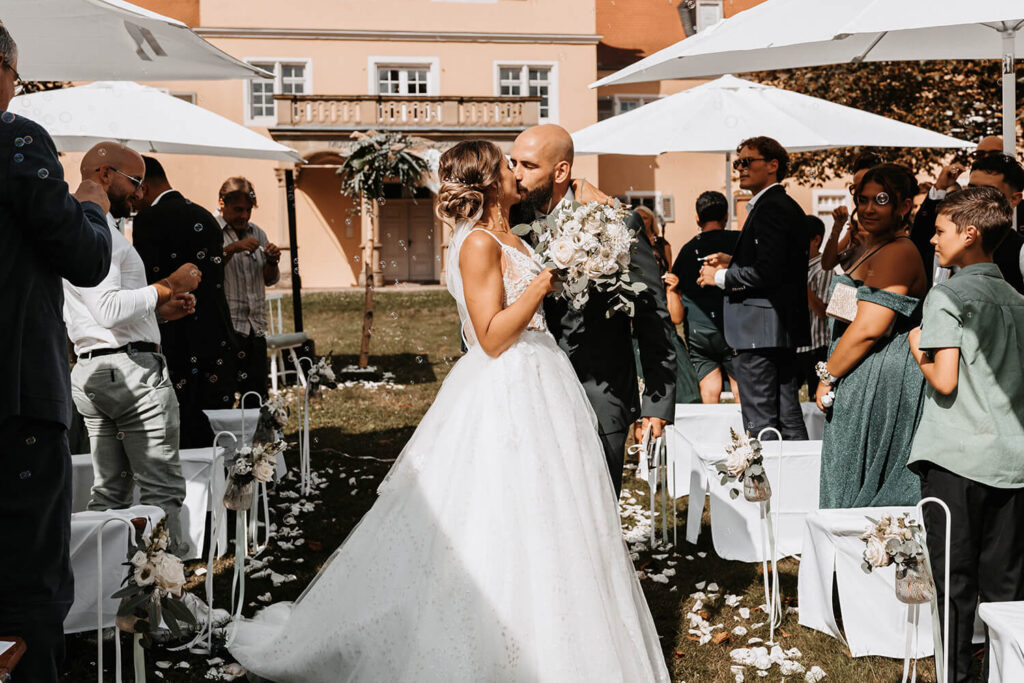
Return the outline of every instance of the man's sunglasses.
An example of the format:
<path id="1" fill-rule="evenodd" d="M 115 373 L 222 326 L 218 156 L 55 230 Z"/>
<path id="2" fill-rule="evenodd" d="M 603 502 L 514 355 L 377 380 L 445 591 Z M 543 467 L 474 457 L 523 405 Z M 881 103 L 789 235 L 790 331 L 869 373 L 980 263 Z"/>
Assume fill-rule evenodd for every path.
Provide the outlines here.
<path id="1" fill-rule="evenodd" d="M 767 161 L 767 159 L 759 157 L 746 157 L 744 158 L 738 158 L 733 161 L 732 166 L 733 170 L 749 169 L 752 163 L 756 161 Z"/>
<path id="2" fill-rule="evenodd" d="M 125 173 L 111 166 L 108 168 L 118 174 L 130 180 L 133 184 L 136 190 L 140 189 L 144 182 L 144 178 L 135 177 Z M 95 169 L 98 171 L 103 169 Z"/>

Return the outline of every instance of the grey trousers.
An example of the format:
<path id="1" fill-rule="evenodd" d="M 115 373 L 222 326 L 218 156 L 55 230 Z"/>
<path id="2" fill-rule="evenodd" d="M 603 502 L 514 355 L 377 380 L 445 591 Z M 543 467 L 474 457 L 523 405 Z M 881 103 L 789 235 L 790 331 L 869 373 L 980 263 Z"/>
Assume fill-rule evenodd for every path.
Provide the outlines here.
<path id="1" fill-rule="evenodd" d="M 89 432 L 94 471 L 94 479 L 89 506 L 90 510 L 120 509 L 132 506 L 134 484 L 139 483 L 141 503 L 162 508 L 165 512 L 173 553 L 183 557 L 188 549 L 188 537 L 182 530 L 180 514 L 185 494 L 185 482 L 179 460 L 179 414 L 177 401 L 164 356 L 158 353 L 140 352 L 134 354 L 120 353 L 79 360 L 72 371 L 72 396 Z"/>

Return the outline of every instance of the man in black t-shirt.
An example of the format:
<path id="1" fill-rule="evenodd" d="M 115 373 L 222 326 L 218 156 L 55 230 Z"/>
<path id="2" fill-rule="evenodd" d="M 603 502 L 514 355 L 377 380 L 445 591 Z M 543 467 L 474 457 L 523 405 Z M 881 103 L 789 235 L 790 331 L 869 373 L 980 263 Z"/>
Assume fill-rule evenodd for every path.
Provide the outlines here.
<path id="1" fill-rule="evenodd" d="M 723 368 L 734 396 L 739 401 L 739 396 L 732 368 L 733 349 L 729 347 L 724 338 L 722 316 L 724 291 L 716 287 L 701 287 L 697 283 L 704 257 L 720 252 L 732 255 L 739 235 L 737 231 L 726 230 L 729 217 L 728 202 L 723 194 L 708 190 L 699 196 L 696 203 L 697 219 L 701 232 L 682 247 L 675 260 L 672 271 L 680 280 L 679 288 L 686 311 L 684 322 L 685 339 L 697 374 L 703 403 L 718 403 L 723 387 Z"/>

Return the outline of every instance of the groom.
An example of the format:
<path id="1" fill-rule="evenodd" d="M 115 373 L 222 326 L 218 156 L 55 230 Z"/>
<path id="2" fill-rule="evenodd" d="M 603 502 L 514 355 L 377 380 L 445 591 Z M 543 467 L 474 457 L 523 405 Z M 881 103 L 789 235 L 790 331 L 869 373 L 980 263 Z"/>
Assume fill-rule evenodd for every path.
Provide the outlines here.
<path id="1" fill-rule="evenodd" d="M 545 302 L 545 313 L 549 329 L 569 358 L 597 415 L 599 431 L 616 494 L 621 492 L 625 444 L 630 425 L 642 416 L 642 429 L 650 427 L 654 436 L 660 436 L 664 427 L 674 417 L 675 373 L 675 354 L 670 335 L 674 332 L 666 303 L 665 288 L 652 249 L 644 237 L 642 220 L 634 211 L 626 218 L 626 225 L 638 238 L 631 251 L 630 278 L 647 286 L 637 299 L 633 319 L 621 312 L 606 318 L 607 297 L 594 294 L 582 311 L 573 310 L 563 299 L 548 298 Z M 575 199 L 571 182 L 573 143 L 568 131 L 556 125 L 548 124 L 526 129 L 515 141 L 511 154 L 521 202 L 511 223 L 528 222 L 552 213 L 560 204 Z M 645 381 L 642 402 L 640 398 L 632 339 L 634 334 L 637 339 L 641 364 Z"/>

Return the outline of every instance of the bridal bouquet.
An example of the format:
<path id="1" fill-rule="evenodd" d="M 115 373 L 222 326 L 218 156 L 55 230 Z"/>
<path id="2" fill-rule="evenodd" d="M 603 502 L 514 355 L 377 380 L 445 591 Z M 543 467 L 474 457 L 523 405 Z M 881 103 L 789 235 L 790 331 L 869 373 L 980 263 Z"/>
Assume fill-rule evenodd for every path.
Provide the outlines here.
<path id="1" fill-rule="evenodd" d="M 197 624 L 194 615 L 178 598 L 184 588 L 185 582 L 183 563 L 180 559 L 167 551 L 169 536 L 165 522 L 161 521 L 154 529 L 148 540 L 143 537 L 141 530 L 137 526 L 134 542 L 129 541 L 128 561 L 123 563 L 131 569 L 124 581 L 126 585 L 110 597 L 121 600 L 117 611 L 116 624 L 122 631 L 146 634 L 144 639 L 148 645 L 148 635 L 160 625 L 162 619 L 173 636 L 180 637 L 183 631 L 182 625 L 193 627 Z"/>
<path id="2" fill-rule="evenodd" d="M 239 450 L 229 471 L 224 496 L 224 506 L 233 511 L 247 510 L 251 508 L 253 501 L 253 491 L 256 483 L 267 483 L 272 480 L 275 472 L 275 461 L 277 454 L 286 449 L 286 443 L 282 440 L 257 445 L 253 448 L 245 447 Z"/>
<path id="3" fill-rule="evenodd" d="M 863 555 L 862 569 L 869 574 L 873 569 L 892 565 L 896 565 L 896 595 L 900 601 L 909 604 L 918 604 L 931 601 L 935 595 L 935 585 L 926 564 L 923 546 L 919 540 L 922 529 L 921 525 L 909 519 L 906 512 L 897 517 L 885 513 L 880 520 L 868 519 L 872 526 L 860 537 L 866 545 Z"/>
<path id="4" fill-rule="evenodd" d="M 545 218 L 513 228 L 513 232 L 524 237 L 532 234 L 536 252 L 543 258 L 543 266 L 557 270 L 563 282 L 563 288 L 555 295 L 566 300 L 573 309 L 580 310 L 588 303 L 592 291 L 610 294 L 606 315 L 610 317 L 619 310 L 633 316 L 635 297 L 646 288 L 645 284 L 632 282 L 629 275 L 631 245 L 637 240 L 624 222 L 628 212 L 617 204 L 613 206 L 592 202 L 585 204 L 573 202 L 564 204 L 553 213 Z"/>
<path id="5" fill-rule="evenodd" d="M 727 458 L 726 462 L 717 464 L 716 468 L 721 477 L 721 485 L 725 486 L 732 481 L 743 481 L 743 493 L 746 500 L 754 502 L 768 500 L 771 496 L 771 489 L 763 464 L 762 446 L 759 440 L 750 436 L 748 431 L 743 437 L 730 428 L 731 442 L 725 448 Z M 739 494 L 739 489 L 730 489 L 730 496 L 735 499 Z"/>

